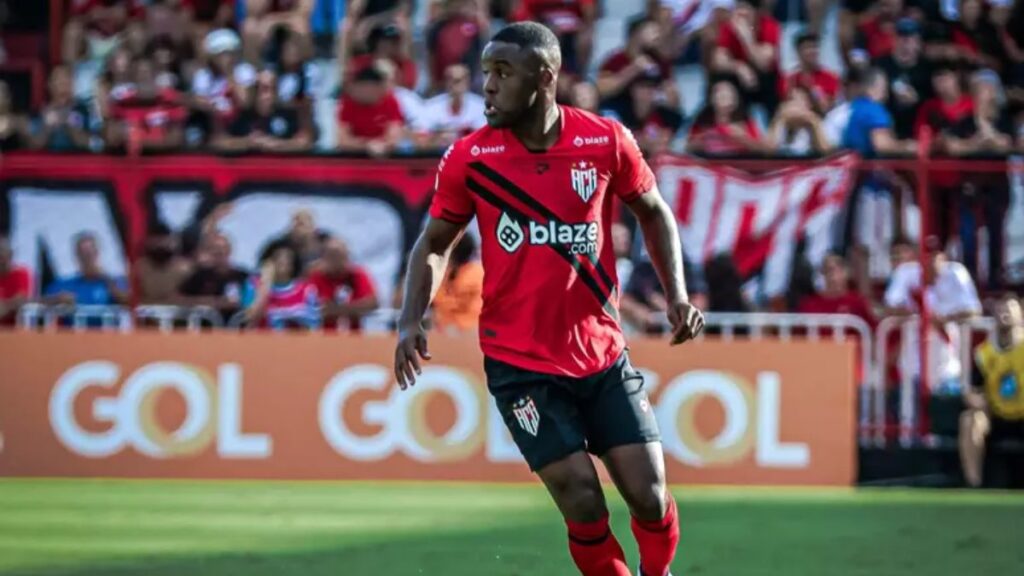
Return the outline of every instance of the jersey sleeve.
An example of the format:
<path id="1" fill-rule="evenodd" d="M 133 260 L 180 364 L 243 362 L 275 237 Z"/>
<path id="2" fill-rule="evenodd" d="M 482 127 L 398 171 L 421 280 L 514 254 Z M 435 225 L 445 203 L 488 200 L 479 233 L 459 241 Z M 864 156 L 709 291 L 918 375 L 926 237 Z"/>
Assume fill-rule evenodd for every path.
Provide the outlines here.
<path id="1" fill-rule="evenodd" d="M 457 143 L 449 147 L 443 156 L 439 164 L 435 181 L 435 192 L 432 199 L 429 212 L 432 218 L 441 219 L 458 224 L 467 224 L 473 217 L 476 209 L 465 184 L 465 163 L 460 154 Z"/>
<path id="2" fill-rule="evenodd" d="M 655 188 L 656 182 L 655 176 L 645 160 L 632 133 L 618 122 L 614 122 L 616 141 L 616 156 L 615 169 L 608 189 L 618 196 L 625 202 L 632 202 L 643 194 Z"/>

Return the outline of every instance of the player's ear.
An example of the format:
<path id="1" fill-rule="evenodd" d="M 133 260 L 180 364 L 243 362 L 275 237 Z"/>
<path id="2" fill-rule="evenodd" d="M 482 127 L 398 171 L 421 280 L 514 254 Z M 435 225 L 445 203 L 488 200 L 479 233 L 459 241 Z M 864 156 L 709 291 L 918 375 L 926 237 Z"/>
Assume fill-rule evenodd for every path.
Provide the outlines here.
<path id="1" fill-rule="evenodd" d="M 554 87 L 557 81 L 557 75 L 551 67 L 547 65 L 542 65 L 540 71 L 540 86 L 546 89 Z"/>

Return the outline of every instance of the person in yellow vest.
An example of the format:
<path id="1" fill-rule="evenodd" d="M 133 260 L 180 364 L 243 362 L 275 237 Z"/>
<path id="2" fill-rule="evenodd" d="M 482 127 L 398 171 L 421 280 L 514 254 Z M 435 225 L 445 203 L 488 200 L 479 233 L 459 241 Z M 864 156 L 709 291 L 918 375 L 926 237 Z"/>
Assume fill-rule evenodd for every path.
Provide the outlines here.
<path id="1" fill-rule="evenodd" d="M 484 277 L 483 267 L 478 256 L 476 243 L 473 236 L 466 233 L 452 251 L 446 276 L 433 302 L 433 319 L 435 328 L 443 332 L 456 333 L 472 332 L 477 328 L 479 316 L 482 309 L 482 296 Z"/>
<path id="2" fill-rule="evenodd" d="M 961 415 L 959 441 L 961 461 L 966 482 L 973 487 L 981 486 L 986 442 L 1006 438 L 1024 439 L 1024 329 L 1024 314 L 1020 300 L 1012 297 L 1005 297 L 996 304 L 994 311 L 998 325 L 996 338 L 981 344 L 975 350 L 972 386 L 964 389 L 965 409 Z"/>

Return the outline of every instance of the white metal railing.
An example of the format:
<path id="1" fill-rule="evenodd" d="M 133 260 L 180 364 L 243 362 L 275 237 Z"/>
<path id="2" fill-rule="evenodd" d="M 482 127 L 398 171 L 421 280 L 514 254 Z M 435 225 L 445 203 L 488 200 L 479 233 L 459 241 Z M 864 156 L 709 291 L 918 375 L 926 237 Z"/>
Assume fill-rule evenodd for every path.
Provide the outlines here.
<path id="1" fill-rule="evenodd" d="M 170 332 L 184 323 L 184 327 L 190 331 L 198 331 L 203 328 L 220 328 L 224 326 L 223 319 L 219 311 L 209 306 L 196 306 L 192 307 L 169 305 L 143 305 L 135 308 L 134 312 L 136 320 L 155 322 L 159 330 L 163 332 Z"/>
<path id="2" fill-rule="evenodd" d="M 132 313 L 129 308 L 118 306 L 106 306 L 84 305 L 80 306 L 60 305 L 49 306 L 38 304 L 27 304 L 18 309 L 18 326 L 25 328 L 38 327 L 48 329 L 52 329 L 58 326 L 66 326 L 78 331 L 89 329 L 117 330 L 124 332 L 131 330 L 133 326 Z"/>

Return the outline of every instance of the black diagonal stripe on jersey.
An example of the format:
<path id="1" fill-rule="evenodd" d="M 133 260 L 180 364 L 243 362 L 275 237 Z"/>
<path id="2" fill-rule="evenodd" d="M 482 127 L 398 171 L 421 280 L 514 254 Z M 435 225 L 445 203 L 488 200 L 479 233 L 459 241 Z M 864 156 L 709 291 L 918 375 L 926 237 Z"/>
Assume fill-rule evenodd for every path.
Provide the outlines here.
<path id="1" fill-rule="evenodd" d="M 546 219 L 554 221 L 559 224 L 565 224 L 556 214 L 515 184 L 489 166 L 479 161 L 469 163 L 469 167 L 473 169 Z M 598 254 L 591 254 L 589 258 L 608 291 L 615 291 L 614 282 L 601 264 Z"/>
<path id="2" fill-rule="evenodd" d="M 565 247 L 555 244 L 547 244 L 553 251 L 569 263 L 581 279 L 595 295 L 605 311 L 618 322 L 618 315 L 617 311 L 610 301 L 610 295 L 605 292 L 594 277 Z M 468 188 L 482 199 L 496 208 L 508 214 L 521 225 L 530 219 L 524 213 L 499 197 L 483 185 L 467 175 L 466 184 Z"/>

